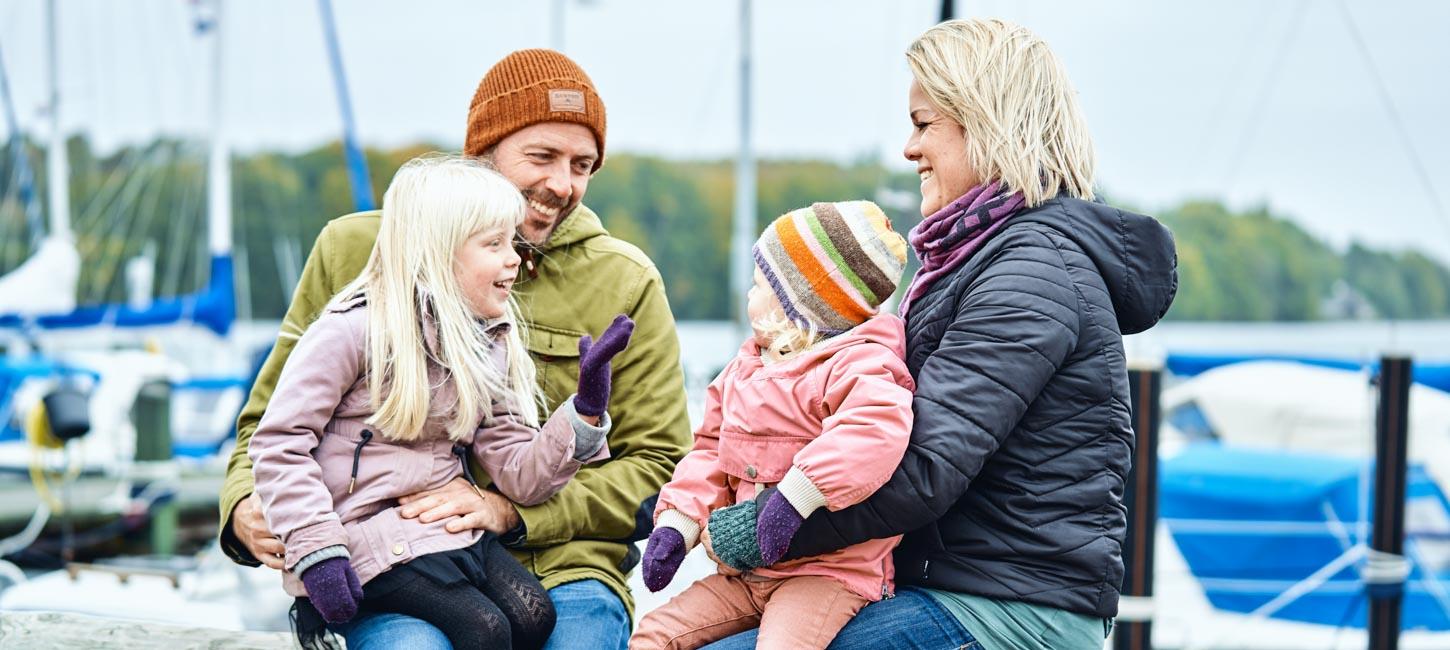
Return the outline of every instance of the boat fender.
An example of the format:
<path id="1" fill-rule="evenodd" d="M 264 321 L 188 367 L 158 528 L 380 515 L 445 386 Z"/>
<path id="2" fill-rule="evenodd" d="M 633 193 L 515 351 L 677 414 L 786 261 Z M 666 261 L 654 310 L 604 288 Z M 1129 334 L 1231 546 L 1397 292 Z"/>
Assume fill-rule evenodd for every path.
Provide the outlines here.
<path id="1" fill-rule="evenodd" d="M 89 392 L 73 382 L 62 382 L 43 398 L 44 409 L 51 434 L 62 441 L 68 441 L 82 436 L 89 432 L 91 426 L 89 416 Z"/>

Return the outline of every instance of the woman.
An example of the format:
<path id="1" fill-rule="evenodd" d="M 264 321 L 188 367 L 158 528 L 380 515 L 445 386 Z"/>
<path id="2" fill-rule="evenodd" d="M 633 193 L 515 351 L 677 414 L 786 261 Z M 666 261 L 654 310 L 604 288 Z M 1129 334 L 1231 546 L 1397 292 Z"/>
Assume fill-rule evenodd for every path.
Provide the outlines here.
<path id="1" fill-rule="evenodd" d="M 831 648 L 1101 648 L 1118 606 L 1126 516 L 1122 498 L 1133 445 L 1122 334 L 1144 331 L 1167 311 L 1177 286 L 1172 235 L 1154 220 L 1093 202 L 1092 144 L 1064 69 L 1043 41 L 1021 27 L 997 20 L 958 20 L 928 29 L 906 52 L 912 74 L 908 110 L 914 128 L 903 153 L 921 175 L 923 221 L 909 237 L 923 265 L 908 288 L 900 310 L 907 323 L 907 365 L 917 384 L 911 445 L 889 482 L 863 503 L 835 512 L 819 510 L 799 526 L 787 558 L 819 554 L 870 539 L 906 534 L 895 554 L 897 595 L 865 608 L 840 634 Z M 737 506 L 717 512 L 709 527 L 717 553 L 742 541 L 720 537 L 751 510 Z M 747 632 L 709 647 L 748 647 L 755 639 Z M 721 557 L 738 568 L 751 568 L 745 559 Z"/>

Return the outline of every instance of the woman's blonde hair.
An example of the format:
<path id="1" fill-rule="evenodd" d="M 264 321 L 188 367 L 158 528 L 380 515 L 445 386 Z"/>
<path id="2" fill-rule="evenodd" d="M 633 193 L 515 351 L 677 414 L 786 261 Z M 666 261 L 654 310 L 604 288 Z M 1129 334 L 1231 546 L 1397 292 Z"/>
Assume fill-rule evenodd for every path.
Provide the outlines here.
<path id="1" fill-rule="evenodd" d="M 950 20 L 928 29 L 905 52 L 912 74 L 935 107 L 965 128 L 967 162 L 984 181 L 999 180 L 1024 194 L 1027 207 L 1037 206 L 1062 191 L 1085 200 L 1093 199 L 1094 163 L 1093 145 L 1066 70 L 1044 41 L 1021 26 L 997 19 Z"/>
<path id="2" fill-rule="evenodd" d="M 534 366 L 522 342 L 521 322 L 511 298 L 505 312 L 511 325 L 497 343 L 486 333 L 485 324 L 473 313 L 456 277 L 456 254 L 472 235 L 500 227 L 510 240 L 525 214 L 521 193 L 511 182 L 476 159 L 456 156 L 432 155 L 413 159 L 400 168 L 384 196 L 380 228 L 376 244 L 362 273 L 333 299 L 334 304 L 365 295 L 368 305 L 367 334 L 367 366 L 369 395 L 374 414 L 368 421 L 390 439 L 404 441 L 419 440 L 430 413 L 449 412 L 448 436 L 455 441 L 472 434 L 482 419 L 491 418 L 494 402 L 503 402 L 527 423 L 537 426 L 539 401 Z M 456 392 L 456 403 L 435 408 L 430 399 L 438 387 L 430 384 L 429 363 L 440 365 Z M 489 351 L 497 344 L 506 345 L 507 368 L 496 368 Z M 427 345 L 423 329 L 428 319 L 436 325 L 435 345 Z"/>

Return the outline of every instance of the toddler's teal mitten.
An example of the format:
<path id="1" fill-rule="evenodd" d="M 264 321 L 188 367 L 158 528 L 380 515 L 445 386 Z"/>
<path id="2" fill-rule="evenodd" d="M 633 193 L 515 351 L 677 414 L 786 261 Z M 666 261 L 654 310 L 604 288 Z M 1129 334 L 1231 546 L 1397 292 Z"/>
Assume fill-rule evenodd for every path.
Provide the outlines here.
<path id="1" fill-rule="evenodd" d="M 757 537 L 757 503 L 752 500 L 717 510 L 711 513 L 708 524 L 708 533 L 712 550 L 720 561 L 740 571 L 747 571 L 764 565 Z"/>

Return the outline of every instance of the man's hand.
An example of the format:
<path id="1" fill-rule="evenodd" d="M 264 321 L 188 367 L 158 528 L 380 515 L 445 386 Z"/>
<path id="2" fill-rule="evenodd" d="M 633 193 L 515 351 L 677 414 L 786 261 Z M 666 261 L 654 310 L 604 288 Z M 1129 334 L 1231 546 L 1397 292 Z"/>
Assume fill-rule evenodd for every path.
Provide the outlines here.
<path id="1" fill-rule="evenodd" d="M 283 569 L 285 548 L 281 540 L 271 533 L 263 516 L 259 497 L 254 492 L 235 506 L 230 518 L 233 533 L 253 557 L 268 567 L 279 570 Z"/>
<path id="2" fill-rule="evenodd" d="M 479 491 L 460 476 L 439 488 L 405 496 L 399 500 L 401 507 L 399 513 L 404 518 L 416 518 L 423 523 L 430 523 L 451 517 L 457 517 L 445 525 L 446 530 L 454 533 L 472 529 L 481 529 L 501 535 L 511 530 L 521 522 L 517 509 L 506 497 L 490 490 Z"/>

